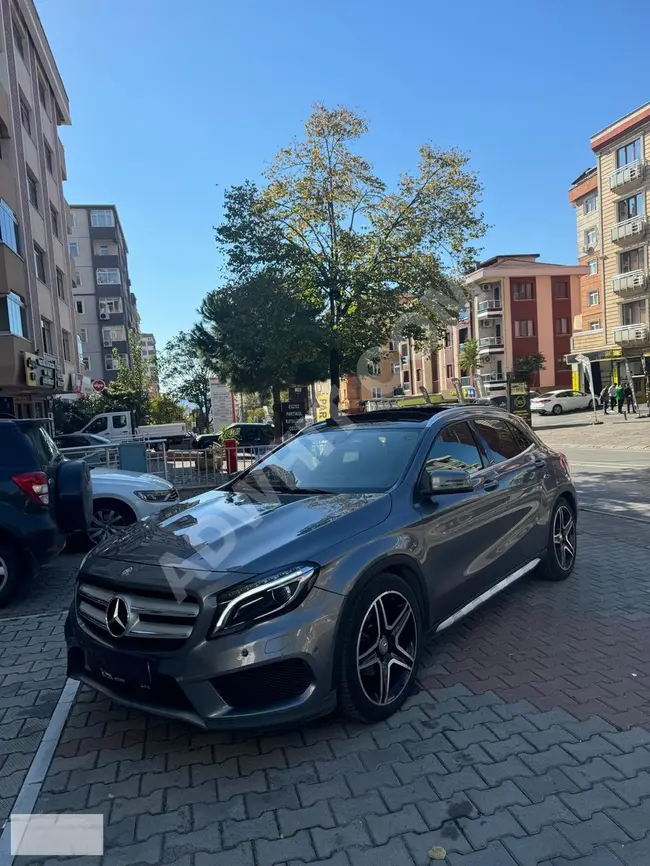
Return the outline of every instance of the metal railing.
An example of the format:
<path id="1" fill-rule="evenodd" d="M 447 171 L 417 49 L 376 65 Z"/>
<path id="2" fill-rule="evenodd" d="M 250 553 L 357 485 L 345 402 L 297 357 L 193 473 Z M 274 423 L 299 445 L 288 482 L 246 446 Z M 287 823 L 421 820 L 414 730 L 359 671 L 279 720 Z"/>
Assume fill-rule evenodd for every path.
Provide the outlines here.
<path id="1" fill-rule="evenodd" d="M 642 216 L 636 216 L 618 223 L 611 228 L 611 238 L 612 242 L 621 241 L 634 236 L 644 236 L 646 229 L 646 219 Z"/>
<path id="2" fill-rule="evenodd" d="M 612 278 L 612 288 L 615 293 L 623 293 L 629 291 L 640 291 L 645 287 L 647 279 L 646 271 L 642 269 L 639 269 L 625 273 L 616 275 Z"/>
<path id="3" fill-rule="evenodd" d="M 478 313 L 493 311 L 501 311 L 502 307 L 502 303 L 500 299 L 494 299 L 482 301 L 478 303 Z"/>
<path id="4" fill-rule="evenodd" d="M 505 377 L 494 370 L 493 372 L 483 373 L 479 375 L 483 381 L 505 381 Z"/>
<path id="5" fill-rule="evenodd" d="M 619 344 L 645 342 L 648 337 L 648 323 L 636 323 L 634 324 L 614 327 L 614 343 Z"/>
<path id="6" fill-rule="evenodd" d="M 610 176 L 609 181 L 610 189 L 613 190 L 621 186 L 644 179 L 645 165 L 641 160 L 636 160 L 614 171 Z"/>
<path id="7" fill-rule="evenodd" d="M 492 336 L 490 337 L 484 337 L 479 339 L 479 349 L 484 348 L 497 347 L 503 345 L 503 338 L 500 336 Z"/>

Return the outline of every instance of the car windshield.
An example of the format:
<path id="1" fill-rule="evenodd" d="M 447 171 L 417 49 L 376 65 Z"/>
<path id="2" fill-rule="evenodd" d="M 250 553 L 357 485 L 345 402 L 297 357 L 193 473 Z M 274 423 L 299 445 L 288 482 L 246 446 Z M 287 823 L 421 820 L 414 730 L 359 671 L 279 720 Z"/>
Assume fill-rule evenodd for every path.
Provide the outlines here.
<path id="1" fill-rule="evenodd" d="M 281 492 L 356 493 L 374 493 L 387 491 L 397 482 L 410 462 L 423 430 L 378 426 L 361 427 L 356 425 L 317 428 L 305 432 L 260 461 L 248 472 L 234 482 L 234 489 L 253 487 Z"/>

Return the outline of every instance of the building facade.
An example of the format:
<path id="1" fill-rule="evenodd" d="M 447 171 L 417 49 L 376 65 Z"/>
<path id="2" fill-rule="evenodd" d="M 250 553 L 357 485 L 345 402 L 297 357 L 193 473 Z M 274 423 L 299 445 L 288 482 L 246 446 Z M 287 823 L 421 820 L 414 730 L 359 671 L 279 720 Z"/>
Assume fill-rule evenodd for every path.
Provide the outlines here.
<path id="1" fill-rule="evenodd" d="M 154 334 L 150 333 L 140 333 L 140 339 L 142 358 L 147 370 L 151 383 L 151 390 L 152 396 L 158 396 L 159 392 L 159 380 L 156 362 L 156 342 Z"/>
<path id="2" fill-rule="evenodd" d="M 476 293 L 471 304 L 472 332 L 477 340 L 482 363 L 478 373 L 488 389 L 504 389 L 507 372 L 513 370 L 518 359 L 540 354 L 544 356 L 544 369 L 532 375 L 531 384 L 535 387 L 545 389 L 572 387 L 572 370 L 565 359 L 570 351 L 573 315 L 580 302 L 580 278 L 588 272 L 587 265 L 566 266 L 538 261 L 539 254 L 513 254 L 493 257 L 477 265 L 476 270 L 468 275 L 467 283 Z"/>
<path id="3" fill-rule="evenodd" d="M 572 183 L 568 198 L 575 209 L 580 261 L 588 266 L 588 274 L 581 279 L 580 306 L 576 311 L 571 356 L 576 379 L 583 385 L 585 372 L 575 364 L 575 355 L 580 352 L 590 358 L 595 389 L 599 390 L 612 381 L 632 375 L 637 391 L 645 392 L 646 373 L 650 373 L 650 340 L 648 310 L 649 268 L 649 239 L 647 199 L 650 188 L 650 173 L 646 168 L 650 158 L 650 102 L 607 126 L 589 141 L 597 162 Z"/>
<path id="4" fill-rule="evenodd" d="M 78 327 L 83 350 L 83 365 L 85 373 L 93 380 L 102 380 L 108 383 L 116 378 L 119 362 L 114 353 L 130 367 L 132 362 L 128 340 L 129 330 L 138 330 L 139 324 L 135 295 L 131 292 L 127 258 L 128 249 L 115 205 L 70 205 L 71 217 L 68 238 L 69 250 L 74 268 L 74 301 Z"/>
<path id="5" fill-rule="evenodd" d="M 67 243 L 68 208 L 64 198 L 62 182 L 66 179 L 65 158 L 57 127 L 71 124 L 67 95 L 33 0 L 0 0 L 0 412 L 26 417 L 48 417 L 53 395 L 81 389 L 81 375 L 72 291 L 71 268 Z"/>

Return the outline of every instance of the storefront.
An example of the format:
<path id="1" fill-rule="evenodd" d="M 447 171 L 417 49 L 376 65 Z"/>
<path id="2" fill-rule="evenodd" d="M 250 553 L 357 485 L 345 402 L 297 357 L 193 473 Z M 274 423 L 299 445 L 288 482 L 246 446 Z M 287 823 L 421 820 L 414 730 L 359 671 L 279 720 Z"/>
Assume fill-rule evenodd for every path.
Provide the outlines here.
<path id="1" fill-rule="evenodd" d="M 627 381 L 631 377 L 638 401 L 646 403 L 646 397 L 650 390 L 650 352 L 629 350 L 623 351 L 619 348 L 605 350 L 577 352 L 566 356 L 567 363 L 572 366 L 573 390 L 589 391 L 589 386 L 584 369 L 576 361 L 576 355 L 581 354 L 590 359 L 593 378 L 594 392 L 598 395 L 603 387 L 609 386 L 613 382 Z"/>

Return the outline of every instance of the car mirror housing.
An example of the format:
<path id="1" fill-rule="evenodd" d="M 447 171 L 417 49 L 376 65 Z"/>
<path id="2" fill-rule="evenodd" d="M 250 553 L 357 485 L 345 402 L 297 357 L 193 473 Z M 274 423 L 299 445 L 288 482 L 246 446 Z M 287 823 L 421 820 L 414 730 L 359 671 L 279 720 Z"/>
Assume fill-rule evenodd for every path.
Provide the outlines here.
<path id="1" fill-rule="evenodd" d="M 427 472 L 425 480 L 426 481 L 425 488 L 430 495 L 439 495 L 452 493 L 473 492 L 474 486 L 470 474 L 464 470 L 452 469 L 436 469 Z"/>

